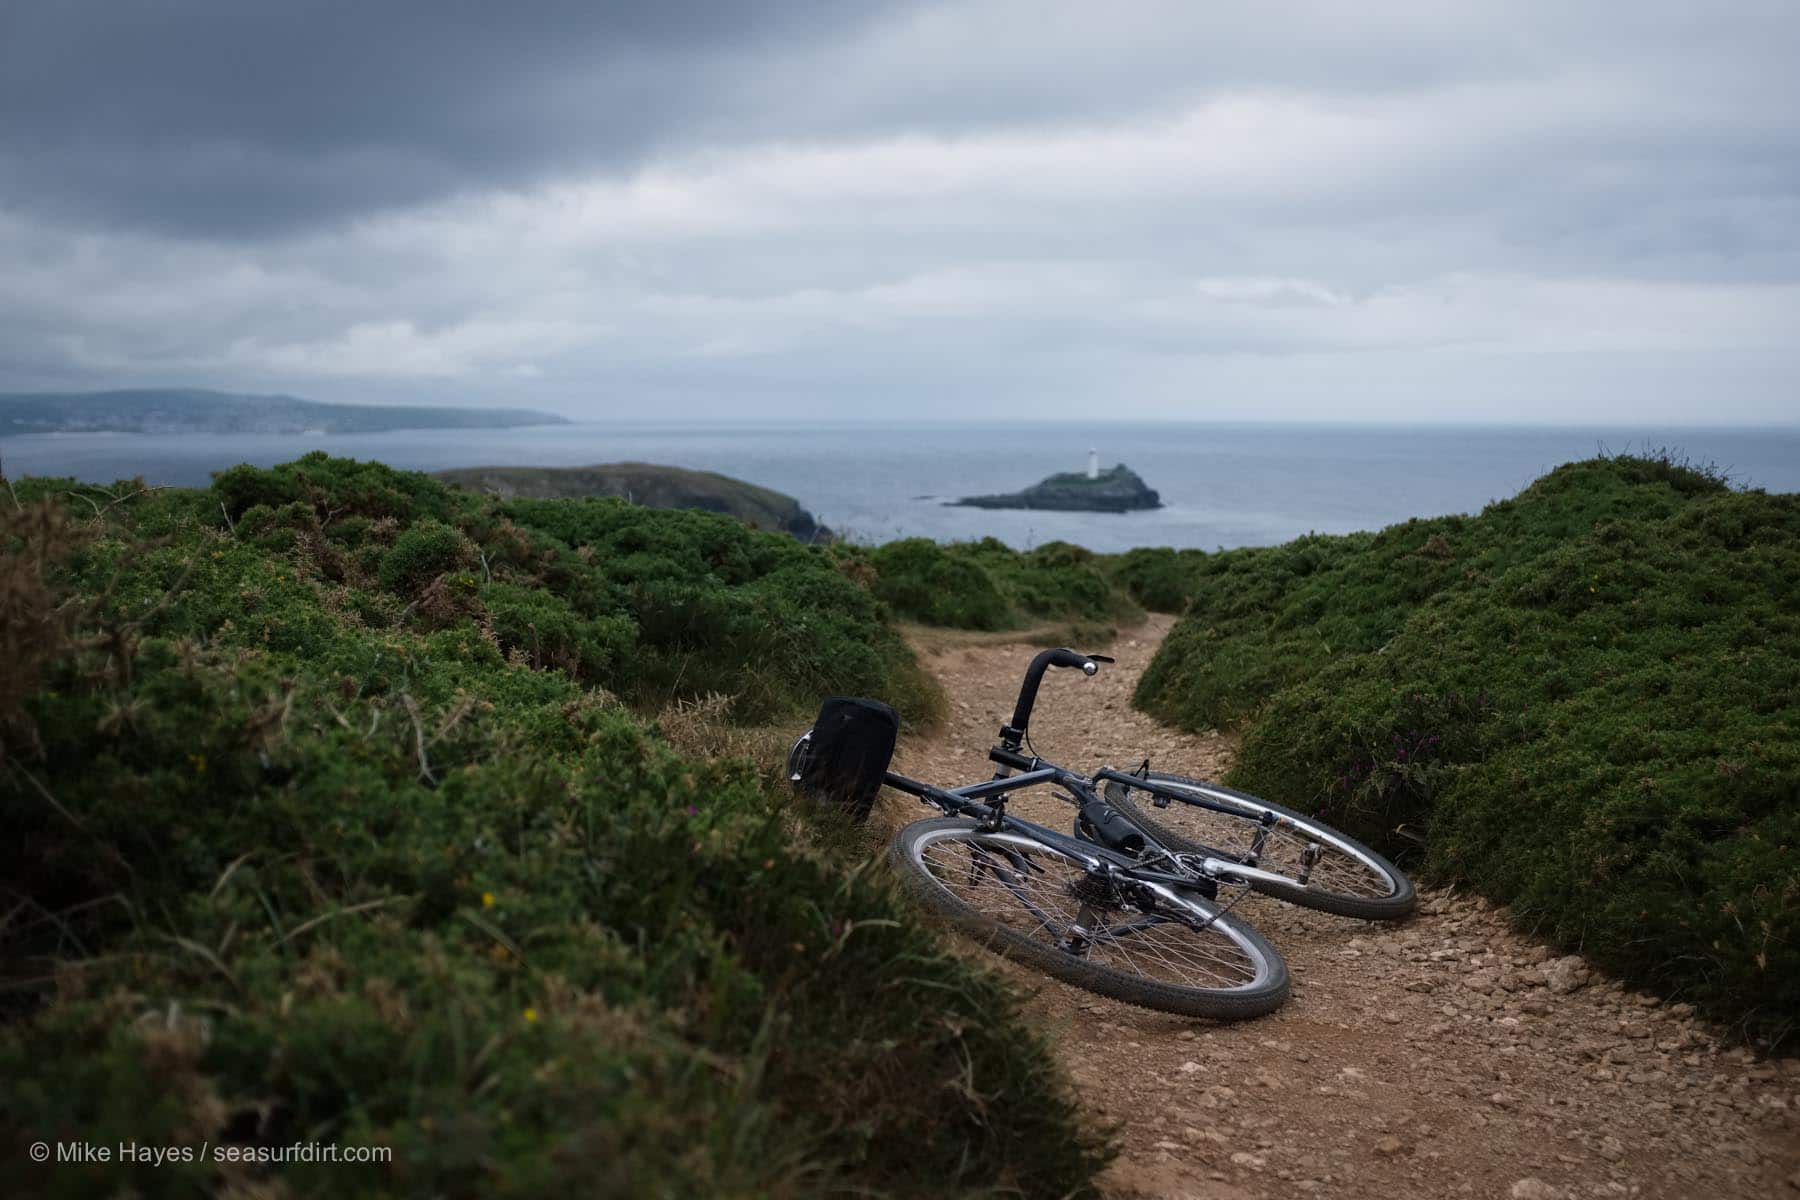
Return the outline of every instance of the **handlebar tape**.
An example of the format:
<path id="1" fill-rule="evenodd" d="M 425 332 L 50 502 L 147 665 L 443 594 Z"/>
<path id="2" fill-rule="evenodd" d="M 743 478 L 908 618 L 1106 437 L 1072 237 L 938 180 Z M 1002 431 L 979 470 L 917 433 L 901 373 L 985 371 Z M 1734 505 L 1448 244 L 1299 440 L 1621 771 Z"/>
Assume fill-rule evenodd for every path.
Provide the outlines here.
<path id="1" fill-rule="evenodd" d="M 1027 670 L 1010 725 L 1021 732 L 1026 729 L 1043 675 L 1049 667 L 1085 667 L 1090 660 L 1085 656 L 1067 648 L 1046 649 L 1034 657 Z"/>

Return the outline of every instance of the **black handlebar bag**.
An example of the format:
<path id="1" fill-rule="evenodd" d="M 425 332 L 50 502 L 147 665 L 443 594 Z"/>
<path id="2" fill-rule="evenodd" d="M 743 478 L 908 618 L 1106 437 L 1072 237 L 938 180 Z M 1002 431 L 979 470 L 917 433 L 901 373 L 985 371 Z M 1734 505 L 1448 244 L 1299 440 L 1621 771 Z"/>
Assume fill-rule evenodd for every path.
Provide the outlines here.
<path id="1" fill-rule="evenodd" d="M 864 698 L 832 697 L 825 700 L 811 730 L 796 744 L 790 764 L 790 780 L 798 790 L 819 800 L 841 806 L 858 822 L 866 821 L 894 753 L 899 725 L 897 713 L 884 702 Z"/>

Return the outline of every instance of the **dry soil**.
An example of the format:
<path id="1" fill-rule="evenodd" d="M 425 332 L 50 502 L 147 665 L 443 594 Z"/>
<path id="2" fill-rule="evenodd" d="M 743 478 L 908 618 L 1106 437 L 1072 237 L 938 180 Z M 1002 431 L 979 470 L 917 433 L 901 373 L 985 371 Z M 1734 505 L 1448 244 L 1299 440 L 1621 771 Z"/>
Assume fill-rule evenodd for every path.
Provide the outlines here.
<path id="1" fill-rule="evenodd" d="M 1094 996 L 1009 964 L 1003 968 L 1034 992 L 1030 1010 L 1047 1029 L 1092 1114 L 1117 1126 L 1122 1153 L 1104 1181 L 1112 1197 L 1486 1197 L 1549 1200 L 1566 1197 L 1800 1197 L 1800 1059 L 1760 1060 L 1679 1005 L 1636 993 L 1510 926 L 1506 912 L 1466 894 L 1426 891 L 1414 919 L 1383 926 L 1317 914 L 1254 896 L 1237 908 L 1282 950 L 1294 977 L 1293 999 L 1277 1014 L 1245 1023 L 1217 1025 L 1164 1015 Z M 1041 755 L 1083 771 L 1104 762 L 1130 769 L 1148 755 L 1156 768 L 1215 780 L 1231 762 L 1232 744 L 1221 734 L 1185 735 L 1130 708 L 1131 690 L 1172 621 L 1154 617 L 1113 643 L 1118 663 L 1091 680 L 1073 671 L 1051 671 L 1040 696 L 1031 734 Z M 952 697 L 951 718 L 937 735 L 902 743 L 896 769 L 938 783 L 967 783 L 992 774 L 984 753 L 1011 706 L 1034 644 L 921 633 L 919 652 Z M 883 821 L 894 824 L 932 814 L 890 791 L 883 802 Z M 1049 799 L 1014 811 L 1065 827 L 1072 813 Z"/>

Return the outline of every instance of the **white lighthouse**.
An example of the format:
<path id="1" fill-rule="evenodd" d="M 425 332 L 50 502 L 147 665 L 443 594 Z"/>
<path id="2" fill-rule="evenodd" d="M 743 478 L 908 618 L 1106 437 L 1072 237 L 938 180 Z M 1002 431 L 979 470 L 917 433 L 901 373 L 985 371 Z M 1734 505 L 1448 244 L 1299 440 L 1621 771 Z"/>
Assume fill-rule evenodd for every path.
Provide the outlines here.
<path id="1" fill-rule="evenodd" d="M 1090 448 L 1088 452 L 1087 475 L 1088 479 L 1097 479 L 1099 474 L 1099 462 L 1097 449 Z"/>

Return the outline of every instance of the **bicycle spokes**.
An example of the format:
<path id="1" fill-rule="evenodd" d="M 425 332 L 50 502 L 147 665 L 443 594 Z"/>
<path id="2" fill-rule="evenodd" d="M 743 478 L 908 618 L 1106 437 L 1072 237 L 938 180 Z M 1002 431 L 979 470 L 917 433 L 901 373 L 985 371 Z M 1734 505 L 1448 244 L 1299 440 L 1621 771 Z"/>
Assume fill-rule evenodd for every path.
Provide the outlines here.
<path id="1" fill-rule="evenodd" d="M 970 836 L 938 840 L 921 848 L 919 863 L 943 887 L 981 915 L 1069 955 L 1184 986 L 1237 987 L 1256 977 L 1258 964 L 1227 937 L 1219 936 L 1202 917 L 1187 922 L 1163 911 L 1146 911 L 1103 875 L 1061 855 L 1027 852 Z"/>

